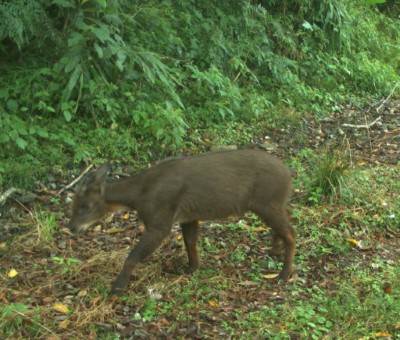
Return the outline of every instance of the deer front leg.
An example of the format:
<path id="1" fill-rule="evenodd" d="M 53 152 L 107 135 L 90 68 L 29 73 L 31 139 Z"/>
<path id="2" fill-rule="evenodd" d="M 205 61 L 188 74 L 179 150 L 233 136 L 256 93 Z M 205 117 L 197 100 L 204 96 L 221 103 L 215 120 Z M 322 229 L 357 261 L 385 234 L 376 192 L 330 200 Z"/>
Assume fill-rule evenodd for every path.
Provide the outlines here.
<path id="1" fill-rule="evenodd" d="M 130 252 L 126 261 L 125 262 L 123 267 L 112 287 L 111 295 L 119 295 L 123 292 L 127 285 L 129 280 L 129 277 L 133 269 L 140 261 L 144 259 L 152 253 L 158 248 L 169 233 L 171 227 L 160 229 L 148 228 L 134 248 Z"/>

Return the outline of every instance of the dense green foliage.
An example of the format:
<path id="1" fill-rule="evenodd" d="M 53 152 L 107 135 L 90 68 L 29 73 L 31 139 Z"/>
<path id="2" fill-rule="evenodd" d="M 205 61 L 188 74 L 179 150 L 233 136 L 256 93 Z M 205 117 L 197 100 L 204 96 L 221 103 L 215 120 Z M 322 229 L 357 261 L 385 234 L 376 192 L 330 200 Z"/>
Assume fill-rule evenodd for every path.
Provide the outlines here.
<path id="1" fill-rule="evenodd" d="M 283 110 L 297 113 L 308 112 L 321 116 L 349 99 L 386 96 L 399 79 L 400 59 L 399 20 L 384 13 L 365 3 L 337 0 L 311 1 L 265 1 L 253 2 L 246 0 L 233 2 L 183 1 L 66 0 L 32 1 L 15 0 L 0 2 L 0 157 L 6 161 L 0 165 L 0 183 L 22 180 L 28 181 L 44 170 L 43 163 L 66 163 L 68 159 L 79 162 L 94 158 L 127 157 L 148 146 L 165 153 L 186 147 L 189 134 L 195 137 L 198 130 L 235 121 L 246 123 L 261 120 L 277 125 L 286 123 L 279 113 Z"/>

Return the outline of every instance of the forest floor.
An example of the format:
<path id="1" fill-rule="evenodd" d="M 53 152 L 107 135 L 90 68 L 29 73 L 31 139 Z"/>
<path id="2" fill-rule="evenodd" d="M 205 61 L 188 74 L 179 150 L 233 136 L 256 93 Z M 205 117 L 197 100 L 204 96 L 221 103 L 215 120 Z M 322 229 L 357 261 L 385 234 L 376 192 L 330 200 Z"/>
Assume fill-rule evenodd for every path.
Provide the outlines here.
<path id="1" fill-rule="evenodd" d="M 273 338 L 277 339 L 330 338 L 400 338 L 400 213 L 400 98 L 394 98 L 364 108 L 348 107 L 319 122 L 310 116 L 301 117 L 301 125 L 282 130 L 266 128 L 262 136 L 254 136 L 255 140 L 285 160 L 293 171 L 295 178 L 292 222 L 298 234 L 298 241 L 294 274 L 288 283 L 280 283 L 270 274 L 279 273 L 282 259 L 269 256 L 270 235 L 267 229 L 251 214 L 233 220 L 202 222 L 200 247 L 202 267 L 192 275 L 185 275 L 186 257 L 180 230 L 175 226 L 171 235 L 156 252 L 134 270 L 126 294 L 116 299 L 108 297 L 108 293 L 131 247 L 136 243 L 142 232 L 141 224 L 133 211 L 108 216 L 86 234 L 74 238 L 60 231 L 68 223 L 67 202 L 73 198 L 73 188 L 55 195 L 75 178 L 71 172 L 62 176 L 50 176 L 46 182 L 38 183 L 32 199 L 21 197 L 9 198 L 0 208 L 0 338 L 5 339 L 172 339 Z M 355 175 L 348 187 L 351 199 L 319 200 L 304 188 L 301 180 L 313 170 L 307 161 L 308 155 L 317 155 L 325 150 L 327 145 L 344 152 L 350 165 L 348 170 Z"/>

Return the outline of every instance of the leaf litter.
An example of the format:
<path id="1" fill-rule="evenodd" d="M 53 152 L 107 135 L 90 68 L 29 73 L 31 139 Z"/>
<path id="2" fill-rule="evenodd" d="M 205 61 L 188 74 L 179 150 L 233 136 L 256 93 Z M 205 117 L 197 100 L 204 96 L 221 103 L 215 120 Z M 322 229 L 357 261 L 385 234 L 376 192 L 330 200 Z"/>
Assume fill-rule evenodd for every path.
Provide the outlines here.
<path id="1" fill-rule="evenodd" d="M 23 304 L 29 309 L 16 337 L 29 336 L 28 328 L 33 324 L 38 324 L 39 333 L 46 339 L 99 338 L 111 331 L 123 338 L 190 338 L 194 339 L 224 337 L 240 338 L 246 330 L 245 326 L 234 328 L 232 320 L 245 322 L 250 315 L 266 306 L 273 308 L 293 300 L 294 292 L 286 287 L 294 283 L 302 286 L 302 294 L 296 298 L 306 300 L 311 296 L 306 292 L 316 286 L 334 295 L 337 288 L 337 278 L 343 275 L 342 267 L 356 266 L 361 270 L 367 266 L 378 271 L 381 265 L 376 259 L 399 265 L 400 251 L 398 230 L 388 229 L 387 235 L 381 230 L 365 239 L 365 234 L 342 234 L 343 242 L 352 247 L 351 254 L 337 254 L 329 252 L 322 256 L 313 256 L 310 246 L 319 239 L 299 230 L 298 252 L 307 254 L 306 263 L 296 264 L 295 274 L 288 284 L 282 285 L 276 282 L 276 261 L 268 255 L 266 244 L 270 244 L 269 231 L 263 226 L 251 226 L 252 218 L 248 216 L 241 220 L 229 220 L 216 223 L 203 222 L 201 234 L 202 268 L 192 276 L 184 275 L 183 270 L 186 264 L 186 257 L 179 230 L 175 228 L 161 248 L 135 269 L 132 275 L 128 294 L 125 298 L 109 299 L 107 294 L 129 251 L 141 235 L 142 230 L 135 214 L 128 212 L 117 214 L 86 234 L 76 238 L 62 228 L 68 223 L 61 206 L 50 203 L 54 191 L 46 189 L 40 192 L 41 205 L 55 214 L 59 229 L 55 234 L 57 247 L 41 247 L 31 240 L 37 238 L 37 229 L 28 227 L 37 223 L 28 211 L 32 209 L 10 201 L 1 210 L 0 260 L 3 272 L 0 276 L 0 306 Z M 298 154 L 303 148 L 318 150 L 325 142 L 341 145 L 345 139 L 352 151 L 352 163 L 359 167 L 399 164 L 400 98 L 393 98 L 379 113 L 372 106 L 367 110 L 348 107 L 321 121 L 304 115 L 302 133 L 308 139 L 301 145 L 293 136 L 298 127 L 283 130 L 266 128 L 265 134 L 278 145 L 272 151 L 284 158 Z M 338 211 L 326 224 L 339 226 L 343 220 Z M 386 294 L 393 294 L 393 282 L 384 282 L 381 289 Z M 374 333 L 374 337 L 390 337 L 390 333 L 384 330 Z M 289 329 L 283 324 L 274 324 L 276 332 Z M 243 232 L 232 231 L 228 226 L 234 222 Z M 62 200 L 70 199 L 72 191 L 64 191 Z M 60 180 L 60 189 L 71 179 L 67 177 Z M 298 218 L 307 217 L 307 207 Z M 374 244 L 378 244 L 386 251 L 380 252 Z M 391 331 L 400 330 L 399 323 Z M 301 272 L 307 266 L 307 275 Z M 367 124 L 376 120 L 374 125 Z"/>

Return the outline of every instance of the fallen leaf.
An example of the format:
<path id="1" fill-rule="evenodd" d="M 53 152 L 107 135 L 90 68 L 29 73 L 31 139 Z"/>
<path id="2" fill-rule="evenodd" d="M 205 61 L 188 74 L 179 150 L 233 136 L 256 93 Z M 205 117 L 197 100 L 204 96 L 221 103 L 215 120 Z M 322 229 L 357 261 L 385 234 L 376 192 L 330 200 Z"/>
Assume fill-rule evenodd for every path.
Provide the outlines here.
<path id="1" fill-rule="evenodd" d="M 374 334 L 374 337 L 391 337 L 391 334 L 387 332 L 378 332 Z"/>
<path id="2" fill-rule="evenodd" d="M 276 273 L 274 274 L 267 274 L 263 275 L 263 278 L 268 279 L 273 279 L 278 277 L 280 275 Z"/>
<path id="3" fill-rule="evenodd" d="M 219 306 L 219 302 L 214 299 L 208 301 L 209 306 L 213 307 L 217 307 Z"/>
<path id="4" fill-rule="evenodd" d="M 170 324 L 168 320 L 164 318 L 163 317 L 160 321 L 160 322 L 164 327 L 168 327 Z"/>
<path id="5" fill-rule="evenodd" d="M 239 282 L 239 285 L 246 286 L 256 286 L 259 284 L 256 282 L 247 280 L 245 281 Z"/>
<path id="6" fill-rule="evenodd" d="M 5 248 L 6 246 L 6 242 L 1 242 L 0 244 L 0 248 Z"/>
<path id="7" fill-rule="evenodd" d="M 62 233 L 66 234 L 70 236 L 73 236 L 74 235 L 72 231 L 68 228 L 67 229 L 66 227 L 62 229 Z"/>
<path id="8" fill-rule="evenodd" d="M 87 290 L 82 290 L 78 292 L 77 296 L 79 297 L 83 297 L 87 295 Z"/>
<path id="9" fill-rule="evenodd" d="M 44 297 L 42 300 L 44 304 L 47 304 L 52 302 L 56 299 L 55 298 L 51 296 L 46 296 L 48 297 Z"/>
<path id="10" fill-rule="evenodd" d="M 130 214 L 128 213 L 125 214 L 121 217 L 126 220 L 128 220 L 130 216 Z"/>
<path id="11" fill-rule="evenodd" d="M 71 320 L 67 319 L 63 321 L 59 324 L 59 328 L 63 329 L 67 329 L 70 323 L 70 321 Z"/>
<path id="12" fill-rule="evenodd" d="M 251 230 L 254 232 L 262 232 L 267 230 L 267 228 L 263 227 L 256 227 Z"/>
<path id="13" fill-rule="evenodd" d="M 88 303 L 92 306 L 94 306 L 99 302 L 97 301 L 101 300 L 101 297 L 97 295 L 98 296 L 93 297 L 93 299 Z"/>
<path id="14" fill-rule="evenodd" d="M 69 308 L 65 305 L 61 303 L 56 303 L 53 307 L 53 309 L 59 312 L 66 314 L 69 312 Z"/>
<path id="15" fill-rule="evenodd" d="M 14 268 L 10 270 L 7 275 L 9 278 L 13 278 L 17 276 L 19 274 Z"/>
<path id="16" fill-rule="evenodd" d="M 383 286 L 382 288 L 384 292 L 384 293 L 389 294 L 392 292 L 392 286 L 390 285 L 391 284 L 386 282 Z"/>
<path id="17" fill-rule="evenodd" d="M 111 228 L 106 230 L 105 232 L 109 234 L 119 233 L 124 231 L 126 229 L 122 228 L 113 227 Z"/>
<path id="18" fill-rule="evenodd" d="M 94 233 L 95 232 L 100 232 L 102 228 L 103 227 L 99 224 L 97 225 L 93 228 Z"/>
<path id="19" fill-rule="evenodd" d="M 347 238 L 344 240 L 355 246 L 360 250 L 368 250 L 372 248 L 372 246 L 369 246 L 365 244 L 365 241 L 361 240 L 356 240 L 351 238 Z"/>
<path id="20" fill-rule="evenodd" d="M 357 246 L 358 246 L 358 245 L 360 241 L 354 240 L 356 239 L 346 238 L 345 241 L 346 241 Z"/>
<path id="21" fill-rule="evenodd" d="M 398 322 L 397 323 L 395 327 L 396 330 L 400 330 L 400 321 Z"/>

